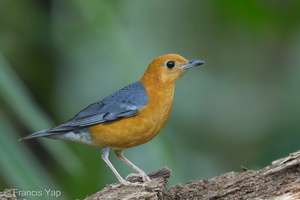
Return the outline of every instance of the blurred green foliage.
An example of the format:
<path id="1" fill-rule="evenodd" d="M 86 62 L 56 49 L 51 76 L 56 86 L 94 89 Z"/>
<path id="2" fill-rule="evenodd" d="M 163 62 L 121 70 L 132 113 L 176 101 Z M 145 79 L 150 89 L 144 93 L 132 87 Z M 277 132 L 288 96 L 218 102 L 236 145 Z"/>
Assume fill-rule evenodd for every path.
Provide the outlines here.
<path id="1" fill-rule="evenodd" d="M 166 166 L 174 170 L 170 185 L 194 179 L 208 178 L 229 171 L 241 171 L 240 164 L 252 170 L 260 168 L 276 159 L 299 149 L 300 131 L 300 1 L 218 1 L 214 0 L 160 1 L 115 1 L 80 0 L 68 1 L 51 0 L 43 1 L 21 1 L 1 0 L 0 5 L 0 179 L 0 189 L 13 188 L 29 190 L 38 189 L 56 189 L 62 192 L 62 199 L 82 198 L 99 190 L 107 184 L 115 182 L 116 178 L 100 158 L 99 150 L 81 145 L 43 139 L 19 142 L 18 138 L 33 132 L 52 127 L 69 119 L 82 108 L 139 79 L 150 61 L 161 54 L 177 53 L 189 59 L 201 59 L 207 62 L 204 66 L 190 70 L 178 83 L 172 115 L 166 127 L 154 140 L 144 145 L 126 150 L 125 154 L 129 159 L 147 172 Z M 111 159 L 120 173 L 125 176 L 133 171 L 112 155 Z"/>

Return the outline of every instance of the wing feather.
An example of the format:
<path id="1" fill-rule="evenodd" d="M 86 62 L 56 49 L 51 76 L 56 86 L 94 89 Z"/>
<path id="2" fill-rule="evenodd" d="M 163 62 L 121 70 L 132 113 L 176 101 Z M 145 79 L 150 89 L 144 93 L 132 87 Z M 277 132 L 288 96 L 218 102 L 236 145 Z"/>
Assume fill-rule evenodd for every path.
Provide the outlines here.
<path id="1" fill-rule="evenodd" d="M 123 118 L 130 117 L 138 114 L 141 109 L 147 104 L 149 98 L 143 85 L 141 82 L 137 81 L 129 85 L 105 98 L 88 106 L 77 114 L 70 120 L 60 125 L 49 130 L 49 132 L 61 132 L 73 130 L 97 124 L 104 123 L 112 123 Z"/>

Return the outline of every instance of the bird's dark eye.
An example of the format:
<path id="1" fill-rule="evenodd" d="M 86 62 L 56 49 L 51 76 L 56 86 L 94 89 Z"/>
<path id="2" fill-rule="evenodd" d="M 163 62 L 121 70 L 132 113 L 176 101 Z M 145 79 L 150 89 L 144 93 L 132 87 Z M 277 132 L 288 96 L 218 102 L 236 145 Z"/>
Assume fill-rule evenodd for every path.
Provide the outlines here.
<path id="1" fill-rule="evenodd" d="M 175 65 L 176 64 L 172 61 L 168 61 L 166 64 L 166 66 L 170 69 L 172 69 Z"/>

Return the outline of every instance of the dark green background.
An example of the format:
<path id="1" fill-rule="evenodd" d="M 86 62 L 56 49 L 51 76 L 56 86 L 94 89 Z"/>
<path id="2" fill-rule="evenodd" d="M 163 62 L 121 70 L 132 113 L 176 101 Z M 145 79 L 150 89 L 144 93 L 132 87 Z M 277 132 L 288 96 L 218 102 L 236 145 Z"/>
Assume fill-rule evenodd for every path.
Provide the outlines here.
<path id="1" fill-rule="evenodd" d="M 251 169 L 258 169 L 268 165 L 272 161 L 300 149 L 300 1 L 264 1 L 170 0 L 166 1 L 156 0 L 147 1 L 127 0 L 120 1 L 80 0 L 49 0 L 45 1 L 31 0 L 16 1 L 12 0 L 0 0 L 0 167 L 0 192 L 9 187 L 27 190 L 37 190 L 53 189 L 62 191 L 61 199 L 83 198 L 116 181 L 114 175 L 101 159 L 99 150 L 86 146 L 45 139 L 18 142 L 18 138 L 33 132 L 52 127 L 69 119 L 82 108 L 139 79 L 152 59 L 165 53 L 177 53 L 189 59 L 200 59 L 206 61 L 205 65 L 188 71 L 179 82 L 176 89 L 174 108 L 168 123 L 161 133 L 151 142 L 125 151 L 125 156 L 148 173 L 165 165 L 173 170 L 173 177 L 170 181 L 170 185 L 184 183 L 189 180 L 208 178 L 229 171 L 241 171 L 241 165 Z M 124 177 L 133 171 L 112 154 L 111 159 L 118 170 Z M 44 194 L 40 198 L 51 199 Z"/>

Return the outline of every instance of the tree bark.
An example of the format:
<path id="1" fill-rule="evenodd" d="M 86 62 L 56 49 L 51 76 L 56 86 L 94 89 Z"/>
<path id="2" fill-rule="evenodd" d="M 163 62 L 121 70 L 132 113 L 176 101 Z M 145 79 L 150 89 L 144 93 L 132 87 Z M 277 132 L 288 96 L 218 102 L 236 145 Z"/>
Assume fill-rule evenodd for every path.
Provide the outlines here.
<path id="1" fill-rule="evenodd" d="M 108 186 L 95 194 L 88 197 L 84 200 L 107 199 L 112 199 L 135 200 L 139 199 L 148 200 L 154 200 L 159 199 L 163 200 L 176 199 L 201 199 L 206 200 L 229 199 L 285 199 L 300 199 L 300 150 L 284 158 L 272 162 L 272 164 L 260 170 L 255 171 L 244 169 L 244 172 L 229 172 L 213 178 L 194 181 L 191 181 L 185 184 L 178 184 L 171 188 L 167 188 L 167 180 L 171 175 L 171 170 L 167 168 L 163 168 L 155 171 L 148 174 L 151 179 L 149 182 L 145 182 L 143 186 L 122 186 L 114 188 L 112 186 Z M 140 182 L 141 180 L 135 176 L 127 179 L 132 182 Z"/>

